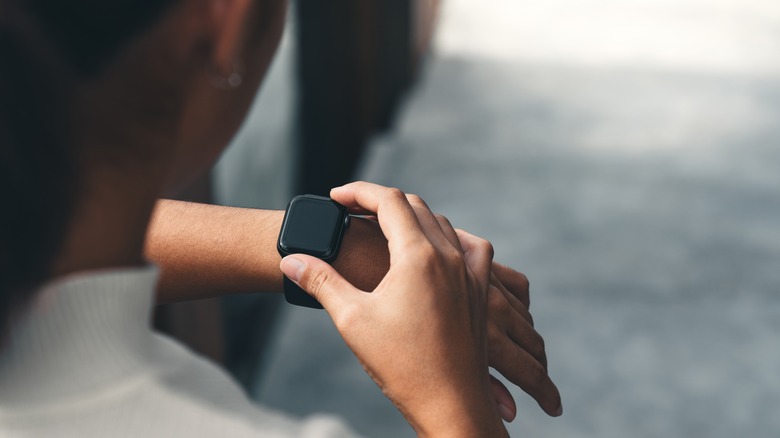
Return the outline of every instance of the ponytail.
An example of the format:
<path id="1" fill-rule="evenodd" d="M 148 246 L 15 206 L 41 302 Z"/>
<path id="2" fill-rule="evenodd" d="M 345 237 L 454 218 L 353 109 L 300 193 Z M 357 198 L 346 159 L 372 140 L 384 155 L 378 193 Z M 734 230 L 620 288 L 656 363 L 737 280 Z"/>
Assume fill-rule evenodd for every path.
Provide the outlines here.
<path id="1" fill-rule="evenodd" d="M 78 191 L 77 147 L 71 141 L 68 106 L 76 86 L 99 76 L 103 67 L 120 54 L 124 46 L 159 17 L 173 0 L 0 0 L 0 338 L 12 319 L 31 298 L 32 291 L 50 276 L 53 262 L 61 248 Z"/>
<path id="2" fill-rule="evenodd" d="M 63 108 L 64 101 L 59 83 L 65 76 L 51 65 L 51 60 L 41 56 L 43 49 L 34 45 L 38 39 L 29 37 L 33 30 L 25 25 L 22 14 L 15 14 L 5 2 L 0 10 L 0 84 L 0 206 L 0 278 L 0 335 L 7 328 L 13 315 L 27 302 L 31 291 L 48 276 L 51 265 L 60 247 L 69 218 L 75 183 L 71 154 L 64 135 Z"/>

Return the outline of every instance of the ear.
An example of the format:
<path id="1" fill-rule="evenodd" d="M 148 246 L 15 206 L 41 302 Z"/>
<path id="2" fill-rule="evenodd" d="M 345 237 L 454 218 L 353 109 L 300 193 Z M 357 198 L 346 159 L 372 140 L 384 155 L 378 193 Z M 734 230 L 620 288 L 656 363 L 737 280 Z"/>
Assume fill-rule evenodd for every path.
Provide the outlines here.
<path id="1" fill-rule="evenodd" d="M 213 43 L 212 62 L 218 72 L 227 74 L 233 70 L 233 65 L 242 49 L 243 34 L 250 8 L 252 7 L 253 0 L 207 0 L 209 5 L 207 12 L 212 26 Z"/>

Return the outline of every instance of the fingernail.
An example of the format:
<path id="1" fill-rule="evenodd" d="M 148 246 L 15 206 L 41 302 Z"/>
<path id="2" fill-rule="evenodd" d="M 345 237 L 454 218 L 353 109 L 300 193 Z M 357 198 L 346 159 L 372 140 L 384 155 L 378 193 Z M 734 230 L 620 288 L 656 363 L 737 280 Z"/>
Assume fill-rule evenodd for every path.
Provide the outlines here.
<path id="1" fill-rule="evenodd" d="M 562 403 L 555 412 L 554 415 L 556 417 L 561 416 L 563 412 L 563 410 Z"/>
<path id="2" fill-rule="evenodd" d="M 306 267 L 305 263 L 299 259 L 292 256 L 288 256 L 281 260 L 280 268 L 285 275 L 293 281 L 298 282 L 302 275 L 302 274 Z"/>
<path id="3" fill-rule="evenodd" d="M 511 409 L 507 406 L 503 404 L 498 404 L 498 408 L 500 415 L 504 421 L 509 422 L 513 421 L 514 417 L 514 415 Z"/>

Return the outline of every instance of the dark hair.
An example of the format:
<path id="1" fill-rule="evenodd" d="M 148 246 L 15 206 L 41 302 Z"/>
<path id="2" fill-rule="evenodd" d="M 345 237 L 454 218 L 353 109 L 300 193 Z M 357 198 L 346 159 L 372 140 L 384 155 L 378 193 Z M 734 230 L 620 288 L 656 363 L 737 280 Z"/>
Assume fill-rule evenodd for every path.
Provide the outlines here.
<path id="1" fill-rule="evenodd" d="M 67 118 L 71 95 L 78 85 L 100 74 L 101 69 L 122 51 L 127 42 L 151 24 L 172 1 L 164 0 L 0 0 L 0 204 L 0 303 L 0 338 L 10 323 L 12 318 L 29 300 L 34 289 L 49 276 L 53 261 L 61 247 L 78 191 L 78 171 L 75 158 L 76 149 L 70 138 Z"/>

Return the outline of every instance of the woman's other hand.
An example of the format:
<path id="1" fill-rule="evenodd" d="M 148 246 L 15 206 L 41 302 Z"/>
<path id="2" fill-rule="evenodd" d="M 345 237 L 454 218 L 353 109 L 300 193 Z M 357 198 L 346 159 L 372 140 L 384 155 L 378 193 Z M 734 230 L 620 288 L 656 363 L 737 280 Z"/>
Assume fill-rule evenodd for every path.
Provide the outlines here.
<path id="1" fill-rule="evenodd" d="M 534 328 L 533 318 L 530 313 L 529 283 L 526 275 L 493 261 L 488 294 L 488 339 L 489 365 L 536 400 L 544 411 L 553 417 L 562 414 L 561 398 L 557 388 L 548 374 L 544 340 Z M 388 270 L 387 243 L 375 220 L 359 219 L 354 221 L 345 239 L 347 251 L 343 251 L 334 265 L 351 283 L 365 290 L 371 290 L 377 286 Z M 491 379 L 493 391 L 502 419 L 512 421 L 516 416 L 516 404 L 509 390 L 497 379 Z M 461 247 L 461 241 L 475 238 L 464 231 L 454 229 L 445 216 L 434 215 L 446 238 L 456 248 Z M 374 212 L 369 211 L 352 201 L 354 195 L 350 194 L 351 185 L 332 193 L 334 199 L 349 206 L 352 213 L 372 216 Z M 407 195 L 413 201 L 416 197 Z"/>
<path id="2" fill-rule="evenodd" d="M 535 399 L 542 409 L 550 416 L 560 416 L 563 411 L 560 393 L 548 373 L 544 340 L 534 328 L 534 322 L 529 310 L 529 283 L 526 275 L 493 261 L 488 301 L 488 329 L 489 365 Z M 494 383 L 494 393 L 502 408 L 502 417 L 510 422 L 516 414 L 515 404 L 510 393 L 497 379 Z"/>

